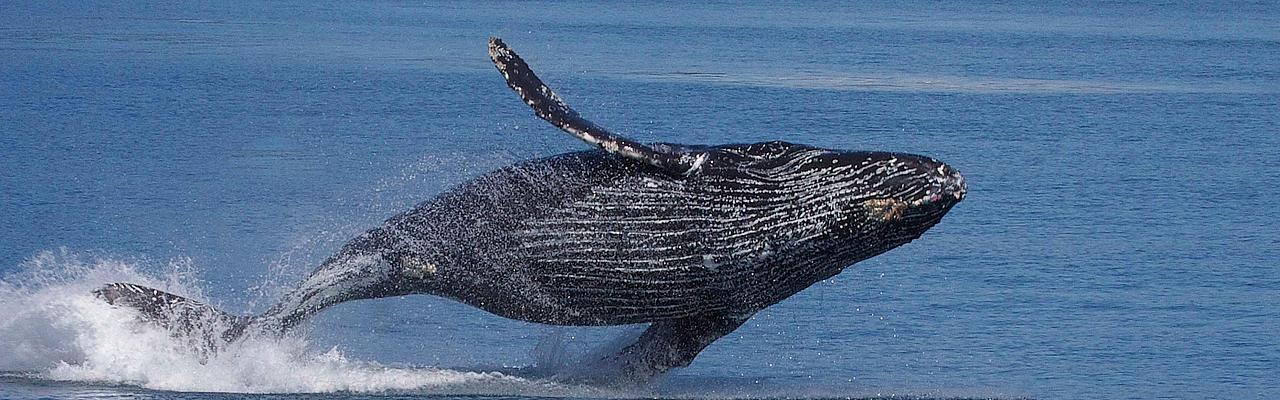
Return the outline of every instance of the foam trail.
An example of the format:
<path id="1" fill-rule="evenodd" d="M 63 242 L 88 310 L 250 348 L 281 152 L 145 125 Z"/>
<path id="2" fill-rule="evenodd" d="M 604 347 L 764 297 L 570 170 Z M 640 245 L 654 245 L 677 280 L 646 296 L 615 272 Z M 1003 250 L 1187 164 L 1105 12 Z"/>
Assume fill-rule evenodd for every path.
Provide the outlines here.
<path id="1" fill-rule="evenodd" d="M 111 307 L 89 293 L 105 283 L 120 281 L 137 283 L 204 301 L 194 282 L 189 262 L 177 261 L 166 266 L 175 271 L 159 279 L 139 272 L 139 263 L 89 257 L 64 251 L 42 253 L 25 262 L 17 271 L 0 278 L 0 371 L 25 371 L 40 379 L 127 384 L 152 389 L 179 391 L 261 393 L 373 392 L 408 391 L 419 393 L 556 396 L 615 396 L 597 389 L 515 377 L 495 372 L 470 372 L 424 367 L 389 366 L 346 359 L 337 348 L 320 352 L 308 350 L 305 336 L 280 339 L 248 338 L 212 355 L 202 355 L 186 341 L 190 338 L 175 337 L 165 330 L 137 320 L 133 310 Z"/>

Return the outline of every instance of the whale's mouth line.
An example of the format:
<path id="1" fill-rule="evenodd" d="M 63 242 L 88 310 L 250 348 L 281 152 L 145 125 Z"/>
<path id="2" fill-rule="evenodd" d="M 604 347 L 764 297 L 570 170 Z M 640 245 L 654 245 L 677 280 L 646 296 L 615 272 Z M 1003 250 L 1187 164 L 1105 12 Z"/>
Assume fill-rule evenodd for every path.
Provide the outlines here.
<path id="1" fill-rule="evenodd" d="M 931 190 L 919 198 L 912 200 L 906 200 L 895 198 L 875 198 L 864 200 L 861 204 L 864 208 L 883 221 L 892 221 L 900 219 L 906 215 L 909 211 L 928 207 L 945 202 L 958 202 L 964 199 L 965 193 L 964 188 L 951 192 L 936 190 Z"/>
<path id="2" fill-rule="evenodd" d="M 942 200 L 944 198 L 940 193 L 932 192 L 918 199 L 910 202 L 907 204 L 911 207 L 921 207 L 929 205 L 937 202 Z"/>
<path id="3" fill-rule="evenodd" d="M 914 208 L 929 206 L 939 202 L 948 201 L 958 202 L 964 199 L 966 193 L 965 189 L 961 188 L 953 191 L 930 191 L 920 198 L 911 201 L 905 202 L 909 207 Z"/>

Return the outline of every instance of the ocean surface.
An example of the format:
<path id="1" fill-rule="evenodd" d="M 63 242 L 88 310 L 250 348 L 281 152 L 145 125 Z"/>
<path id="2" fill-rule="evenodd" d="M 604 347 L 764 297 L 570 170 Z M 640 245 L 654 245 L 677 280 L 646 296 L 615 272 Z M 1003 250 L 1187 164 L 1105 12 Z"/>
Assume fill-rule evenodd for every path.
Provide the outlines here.
<path id="1" fill-rule="evenodd" d="M 164 4 L 5 1 L 0 11 L 0 398 L 271 399 L 315 396 L 341 399 L 502 397 L 644 398 L 1099 398 L 1280 399 L 1280 5 L 1274 2 L 856 2 L 724 2 L 354 2 L 346 4 L 229 1 Z M 559 383 L 520 371 L 565 371 L 637 327 L 563 328 L 511 321 L 441 298 L 418 296 L 346 303 L 326 311 L 295 338 L 249 341 L 231 351 L 202 358 L 165 334 L 93 299 L 88 291 L 110 281 L 133 281 L 196 297 L 238 314 L 260 312 L 349 238 L 452 186 L 509 163 L 587 148 L 531 115 L 489 63 L 485 47 L 488 36 L 502 37 L 587 118 L 640 140 L 709 144 L 782 140 L 833 148 L 902 151 L 936 156 L 965 173 L 971 193 L 939 225 L 914 242 L 859 264 L 763 312 L 704 352 L 693 364 L 645 387 L 621 389 Z"/>

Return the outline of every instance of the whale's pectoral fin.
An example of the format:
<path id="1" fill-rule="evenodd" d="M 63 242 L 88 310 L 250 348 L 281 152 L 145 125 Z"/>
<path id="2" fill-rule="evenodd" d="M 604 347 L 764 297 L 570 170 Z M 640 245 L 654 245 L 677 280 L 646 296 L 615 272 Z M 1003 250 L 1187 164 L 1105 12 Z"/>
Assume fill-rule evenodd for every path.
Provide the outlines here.
<path id="1" fill-rule="evenodd" d="M 637 382 L 643 382 L 672 369 L 688 366 L 701 351 L 718 339 L 734 331 L 748 319 L 751 315 L 705 315 L 655 322 L 632 344 L 624 348 L 617 354 L 612 357 L 612 361 L 618 364 L 624 377 Z"/>
<path id="2" fill-rule="evenodd" d="M 688 176 L 696 173 L 707 159 L 709 153 L 694 148 L 679 146 L 662 146 L 658 147 L 642 144 L 613 133 L 580 116 L 536 76 L 524 60 L 499 39 L 490 37 L 489 54 L 494 64 L 504 77 L 507 83 L 535 112 L 537 116 L 590 144 L 596 145 L 608 152 L 622 157 L 655 166 L 677 176 Z"/>
<path id="3" fill-rule="evenodd" d="M 243 334 L 252 318 L 232 315 L 199 302 L 155 289 L 128 283 L 112 283 L 94 291 L 95 295 L 110 304 L 129 307 L 141 313 L 141 317 L 174 333 L 199 340 L 203 350 L 214 350 L 237 339 Z"/>

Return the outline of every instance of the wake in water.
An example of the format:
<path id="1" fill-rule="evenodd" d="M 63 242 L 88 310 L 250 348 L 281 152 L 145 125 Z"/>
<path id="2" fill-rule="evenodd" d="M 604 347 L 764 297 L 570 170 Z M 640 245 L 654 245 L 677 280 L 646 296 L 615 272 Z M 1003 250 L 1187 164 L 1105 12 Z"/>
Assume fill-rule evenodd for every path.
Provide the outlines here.
<path id="1" fill-rule="evenodd" d="M 112 307 L 90 293 L 109 282 L 134 282 L 200 301 L 204 300 L 189 261 L 174 261 L 165 266 L 170 272 L 157 277 L 138 271 L 143 262 L 124 261 L 60 251 L 42 253 L 24 263 L 19 270 L 0 278 L 0 371 L 19 371 L 41 379 L 135 385 L 153 390 L 254 393 L 369 392 L 410 391 L 417 393 L 555 396 L 594 396 L 615 397 L 623 394 L 611 390 L 556 383 L 551 380 L 515 376 L 511 373 L 462 371 L 425 367 L 403 367 L 348 360 L 337 347 L 323 352 L 308 349 L 306 337 L 294 335 L 276 338 L 246 337 L 216 352 L 206 352 L 191 342 L 199 338 L 183 336 L 140 320 L 136 311 L 123 307 Z M 578 364 L 554 346 L 544 346 L 539 358 L 549 361 L 520 371 L 520 375 L 553 377 L 572 374 Z"/>

